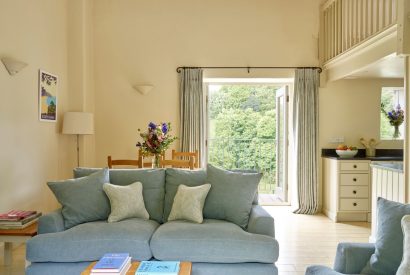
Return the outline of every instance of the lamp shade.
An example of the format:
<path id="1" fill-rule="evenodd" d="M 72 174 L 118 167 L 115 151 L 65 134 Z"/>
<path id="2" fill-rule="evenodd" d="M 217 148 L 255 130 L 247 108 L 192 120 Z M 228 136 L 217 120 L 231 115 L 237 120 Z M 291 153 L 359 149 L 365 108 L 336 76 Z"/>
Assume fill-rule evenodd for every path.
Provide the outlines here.
<path id="1" fill-rule="evenodd" d="M 87 135 L 94 134 L 94 124 L 93 115 L 92 113 L 78 112 L 66 112 L 64 115 L 63 127 L 62 132 L 64 134 L 74 134 Z"/>

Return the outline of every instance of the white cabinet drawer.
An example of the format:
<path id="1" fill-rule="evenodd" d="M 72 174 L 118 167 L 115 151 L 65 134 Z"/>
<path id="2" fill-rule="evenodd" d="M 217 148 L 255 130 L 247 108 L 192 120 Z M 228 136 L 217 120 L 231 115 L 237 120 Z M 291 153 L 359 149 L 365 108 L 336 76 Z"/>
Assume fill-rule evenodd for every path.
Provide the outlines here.
<path id="1" fill-rule="evenodd" d="M 340 170 L 343 171 L 369 171 L 369 163 L 367 162 L 356 162 L 352 161 L 352 162 L 345 161 L 341 161 L 340 164 Z"/>
<path id="2" fill-rule="evenodd" d="M 353 174 L 340 174 L 340 185 L 356 185 L 354 186 L 360 185 L 364 185 L 368 186 L 369 184 L 369 174 L 355 174 L 351 173 Z"/>
<path id="3" fill-rule="evenodd" d="M 340 189 L 340 197 L 345 198 L 368 198 L 369 196 L 369 187 L 365 186 L 341 186 Z"/>
<path id="4" fill-rule="evenodd" d="M 369 200 L 367 199 L 340 199 L 340 211 L 368 211 L 369 207 Z"/>

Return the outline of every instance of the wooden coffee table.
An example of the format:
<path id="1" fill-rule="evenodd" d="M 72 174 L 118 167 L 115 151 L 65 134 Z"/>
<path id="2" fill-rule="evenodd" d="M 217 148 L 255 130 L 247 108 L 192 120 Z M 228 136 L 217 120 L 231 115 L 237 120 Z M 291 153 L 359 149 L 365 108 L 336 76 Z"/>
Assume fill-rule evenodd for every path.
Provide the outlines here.
<path id="1" fill-rule="evenodd" d="M 180 262 L 180 268 L 179 275 L 189 275 L 191 274 L 192 264 L 191 262 Z M 140 263 L 141 262 L 135 261 L 137 262 L 132 262 L 132 264 L 131 266 L 126 274 L 127 275 L 135 275 L 135 273 Z M 80 274 L 83 275 L 88 275 L 90 274 L 93 267 L 96 263 L 97 262 L 93 262 Z M 103 274 L 105 273 L 100 273 Z"/>
<path id="2" fill-rule="evenodd" d="M 11 265 L 12 263 L 12 243 L 15 242 L 20 243 L 24 243 L 29 239 L 36 235 L 37 235 L 37 229 L 38 225 L 37 222 L 23 229 L 0 229 L 0 242 L 4 242 L 4 265 Z"/>

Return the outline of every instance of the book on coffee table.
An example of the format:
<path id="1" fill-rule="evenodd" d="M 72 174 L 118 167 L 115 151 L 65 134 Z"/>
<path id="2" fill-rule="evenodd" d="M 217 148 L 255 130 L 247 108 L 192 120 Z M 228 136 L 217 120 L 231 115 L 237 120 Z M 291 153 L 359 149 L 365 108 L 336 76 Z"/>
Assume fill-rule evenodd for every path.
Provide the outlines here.
<path id="1" fill-rule="evenodd" d="M 142 261 L 139 266 L 135 274 L 138 275 L 178 275 L 180 267 L 180 262 L 178 261 Z"/>
<path id="2" fill-rule="evenodd" d="M 103 275 L 114 274 L 125 274 L 128 270 L 131 265 L 131 258 L 128 253 L 108 253 L 103 256 L 94 266 L 91 271 L 91 274 L 99 274 Z"/>

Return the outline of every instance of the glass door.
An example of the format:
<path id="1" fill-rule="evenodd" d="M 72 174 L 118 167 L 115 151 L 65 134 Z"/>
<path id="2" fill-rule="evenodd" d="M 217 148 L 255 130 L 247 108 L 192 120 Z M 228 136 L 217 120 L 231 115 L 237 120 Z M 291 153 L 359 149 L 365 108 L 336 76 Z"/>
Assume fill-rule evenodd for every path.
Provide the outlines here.
<path id="1" fill-rule="evenodd" d="M 288 188 L 287 179 L 288 149 L 288 97 L 288 86 L 284 86 L 276 91 L 276 158 L 276 183 L 275 194 L 280 201 L 284 202 L 288 202 Z"/>

